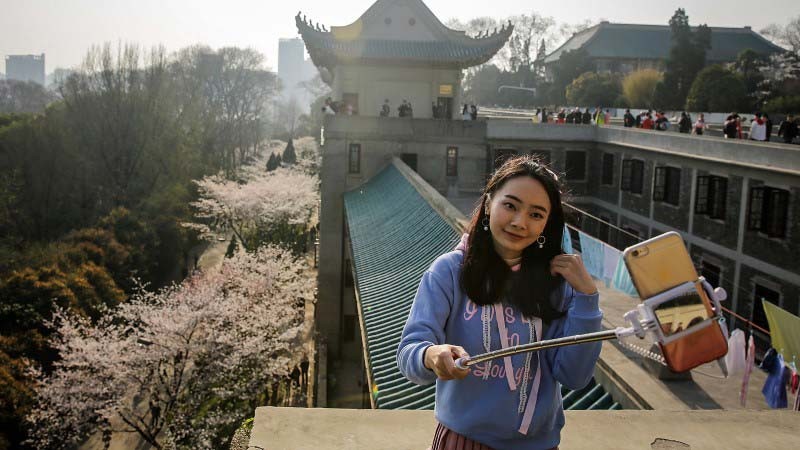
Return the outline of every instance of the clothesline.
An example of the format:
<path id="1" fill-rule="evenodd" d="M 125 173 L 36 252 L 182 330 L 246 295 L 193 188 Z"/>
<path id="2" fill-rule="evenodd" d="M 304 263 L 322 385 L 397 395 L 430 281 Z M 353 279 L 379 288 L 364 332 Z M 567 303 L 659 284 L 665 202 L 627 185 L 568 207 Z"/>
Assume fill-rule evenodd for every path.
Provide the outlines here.
<path id="1" fill-rule="evenodd" d="M 756 329 L 769 336 L 770 332 L 767 330 L 750 321 L 730 310 L 722 306 L 722 311 L 726 312 L 740 320 L 744 322 L 749 326 Z"/>

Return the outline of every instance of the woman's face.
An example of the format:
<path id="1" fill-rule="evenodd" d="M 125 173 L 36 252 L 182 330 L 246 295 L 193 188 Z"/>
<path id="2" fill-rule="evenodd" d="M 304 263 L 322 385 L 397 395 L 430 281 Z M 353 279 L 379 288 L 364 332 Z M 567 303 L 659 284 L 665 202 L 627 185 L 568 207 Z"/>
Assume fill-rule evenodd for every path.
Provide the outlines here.
<path id="1" fill-rule="evenodd" d="M 545 188 L 542 183 L 528 176 L 519 176 L 508 181 L 498 190 L 491 195 L 487 208 L 490 219 L 490 229 L 495 249 L 502 258 L 510 259 L 519 257 L 524 249 L 536 241 L 546 226 L 551 209 L 549 197 Z"/>

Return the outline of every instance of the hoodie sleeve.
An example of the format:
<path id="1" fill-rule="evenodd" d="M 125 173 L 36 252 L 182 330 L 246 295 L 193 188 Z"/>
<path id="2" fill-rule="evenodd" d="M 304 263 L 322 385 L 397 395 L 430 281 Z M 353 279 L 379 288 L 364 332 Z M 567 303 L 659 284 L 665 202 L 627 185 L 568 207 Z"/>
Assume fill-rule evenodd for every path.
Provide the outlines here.
<path id="1" fill-rule="evenodd" d="M 602 347 L 602 342 L 591 343 L 562 347 L 550 350 L 546 353 L 554 378 L 563 385 L 571 389 L 579 389 L 587 385 L 594 373 L 594 368 Z M 553 322 L 551 325 L 557 327 L 551 337 L 556 338 L 600 331 L 601 327 L 602 313 L 599 308 L 599 294 L 587 295 L 575 291 L 568 284 L 564 290 L 564 299 L 567 313 L 565 317 Z"/>
<path id="2" fill-rule="evenodd" d="M 454 292 L 452 278 L 449 274 L 440 274 L 436 269 L 442 267 L 444 261 L 440 259 L 435 262 L 427 272 L 423 275 L 408 318 L 401 337 L 397 355 L 397 361 L 400 372 L 408 379 L 416 384 L 425 385 L 433 383 L 436 379 L 434 372 L 426 368 L 423 363 L 424 351 L 431 345 L 445 344 L 445 328 L 453 303 Z"/>

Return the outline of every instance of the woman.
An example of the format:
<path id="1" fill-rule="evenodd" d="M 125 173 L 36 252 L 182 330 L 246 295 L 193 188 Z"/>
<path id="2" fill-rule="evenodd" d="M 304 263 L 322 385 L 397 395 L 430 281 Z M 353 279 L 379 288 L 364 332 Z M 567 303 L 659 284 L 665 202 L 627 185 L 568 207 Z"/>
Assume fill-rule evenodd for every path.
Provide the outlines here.
<path id="1" fill-rule="evenodd" d="M 704 132 L 708 127 L 705 122 L 703 113 L 700 113 L 697 120 L 694 125 L 693 128 L 692 134 L 698 135 L 703 135 Z"/>
<path id="2" fill-rule="evenodd" d="M 423 276 L 398 348 L 398 366 L 405 377 L 418 384 L 436 383 L 435 415 L 439 423 L 431 450 L 456 448 L 537 450 L 558 448 L 564 421 L 560 384 L 572 389 L 583 388 L 590 380 L 601 348 L 599 343 L 588 344 L 517 355 L 473 366 L 470 370 L 459 370 L 454 365 L 455 359 L 504 347 L 572 335 L 599 331 L 602 315 L 598 307 L 598 291 L 578 255 L 563 254 L 561 247 L 564 226 L 560 182 L 555 173 L 533 157 L 523 156 L 507 160 L 490 179 L 462 242 L 455 251 L 440 256 Z"/>

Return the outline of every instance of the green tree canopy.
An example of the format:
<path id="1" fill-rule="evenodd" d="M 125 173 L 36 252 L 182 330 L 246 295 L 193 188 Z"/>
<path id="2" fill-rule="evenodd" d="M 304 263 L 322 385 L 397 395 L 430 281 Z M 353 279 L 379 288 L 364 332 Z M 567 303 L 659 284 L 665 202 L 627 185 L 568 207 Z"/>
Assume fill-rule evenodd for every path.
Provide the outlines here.
<path id="1" fill-rule="evenodd" d="M 583 48 L 562 53 L 559 59 L 553 66 L 553 81 L 550 89 L 549 100 L 555 104 L 563 104 L 566 99 L 566 87 L 582 74 L 595 70 L 587 52 Z"/>
<path id="2" fill-rule="evenodd" d="M 612 74 L 604 73 L 586 72 L 578 77 L 566 87 L 566 96 L 567 102 L 571 105 L 578 105 L 582 106 L 591 105 L 604 105 L 609 106 L 614 104 L 621 93 L 621 89 L 619 78 Z"/>
<path id="3" fill-rule="evenodd" d="M 745 83 L 739 75 L 720 65 L 711 65 L 700 72 L 692 85 L 687 98 L 686 109 L 694 111 L 712 111 L 717 112 L 740 111 L 746 109 L 749 103 Z"/>
<path id="4" fill-rule="evenodd" d="M 622 90 L 627 103 L 630 107 L 649 108 L 653 108 L 655 92 L 656 87 L 663 77 L 662 73 L 652 69 L 642 69 L 629 74 L 622 80 Z"/>

